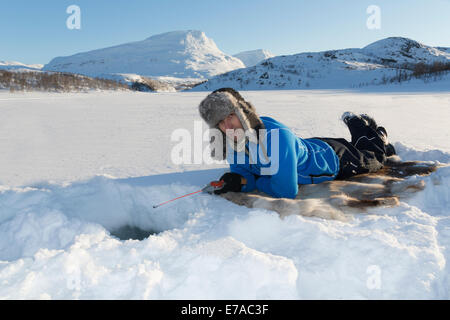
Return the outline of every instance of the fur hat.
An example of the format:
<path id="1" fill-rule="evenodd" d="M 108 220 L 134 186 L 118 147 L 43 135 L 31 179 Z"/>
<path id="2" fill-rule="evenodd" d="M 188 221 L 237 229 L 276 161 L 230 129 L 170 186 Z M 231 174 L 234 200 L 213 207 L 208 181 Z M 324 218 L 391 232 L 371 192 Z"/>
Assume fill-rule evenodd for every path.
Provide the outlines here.
<path id="1" fill-rule="evenodd" d="M 231 88 L 222 88 L 212 92 L 200 103 L 199 110 L 201 116 L 210 127 L 211 128 L 216 128 L 219 122 L 226 118 L 230 114 L 235 113 L 239 118 L 244 130 L 255 129 L 258 125 L 262 125 L 262 122 L 257 115 L 254 106 L 249 102 L 245 101 L 243 97 L 238 92 Z"/>
<path id="2" fill-rule="evenodd" d="M 264 127 L 263 123 L 257 114 L 254 106 L 243 98 L 238 92 L 231 88 L 222 88 L 212 92 L 199 104 L 199 112 L 204 121 L 208 124 L 210 128 L 218 128 L 218 123 L 231 114 L 236 114 L 242 124 L 244 131 L 251 129 L 257 130 L 265 128 Z M 223 134 L 223 141 L 224 151 L 223 156 L 213 154 L 212 156 L 217 159 L 222 159 L 226 157 L 226 138 Z"/>

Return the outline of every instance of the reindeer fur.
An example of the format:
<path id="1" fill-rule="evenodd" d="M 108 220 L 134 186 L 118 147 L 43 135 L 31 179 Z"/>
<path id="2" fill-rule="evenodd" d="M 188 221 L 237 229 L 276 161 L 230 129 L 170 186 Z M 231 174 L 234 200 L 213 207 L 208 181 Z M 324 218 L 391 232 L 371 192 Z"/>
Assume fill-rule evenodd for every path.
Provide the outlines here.
<path id="1" fill-rule="evenodd" d="M 352 177 L 346 180 L 338 180 L 308 185 L 300 185 L 298 194 L 295 199 L 280 198 L 280 199 L 270 197 L 261 192 L 241 193 L 228 192 L 220 195 L 233 203 L 251 208 L 258 208 L 276 211 L 282 218 L 289 215 L 296 214 L 304 216 L 316 217 L 346 221 L 350 218 L 349 214 L 363 212 L 372 207 L 391 207 L 399 204 L 400 199 L 406 198 L 425 188 L 425 181 L 421 179 L 407 179 L 413 175 L 426 176 L 437 170 L 439 165 L 427 162 L 413 161 L 401 162 L 395 155 L 389 158 L 384 168 L 374 173 L 363 174 Z"/>

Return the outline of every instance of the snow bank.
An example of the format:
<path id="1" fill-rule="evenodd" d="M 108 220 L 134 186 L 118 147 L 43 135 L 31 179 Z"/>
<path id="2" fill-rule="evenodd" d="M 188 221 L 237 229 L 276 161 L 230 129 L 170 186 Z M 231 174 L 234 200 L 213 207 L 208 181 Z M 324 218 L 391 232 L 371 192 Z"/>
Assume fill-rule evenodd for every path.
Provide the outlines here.
<path id="1" fill-rule="evenodd" d="M 283 257 L 261 253 L 228 236 L 225 227 L 231 217 L 227 211 L 210 209 L 217 207 L 233 208 L 221 198 L 202 195 L 184 200 L 181 206 L 169 205 L 162 209 L 153 209 L 151 205 L 184 192 L 193 191 L 194 186 L 180 185 L 137 187 L 110 178 L 98 177 L 88 181 L 68 186 L 50 186 L 35 188 L 2 188 L 0 202 L 8 207 L 2 211 L 0 226 L 0 280 L 3 284 L 0 290 L 0 298 L 212 298 L 283 298 L 295 297 L 295 285 L 297 271 L 292 261 Z M 120 241 L 108 231 L 124 225 L 131 225 L 157 232 L 171 230 L 150 237 L 143 241 Z M 243 215 L 246 211 L 239 208 Z"/>

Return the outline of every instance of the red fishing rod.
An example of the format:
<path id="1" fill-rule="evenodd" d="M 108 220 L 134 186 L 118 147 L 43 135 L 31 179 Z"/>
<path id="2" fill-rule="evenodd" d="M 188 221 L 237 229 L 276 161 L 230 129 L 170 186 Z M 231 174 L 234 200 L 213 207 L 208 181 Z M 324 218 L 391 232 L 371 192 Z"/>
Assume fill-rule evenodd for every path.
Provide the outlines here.
<path id="1" fill-rule="evenodd" d="M 153 208 L 156 208 L 168 203 L 169 203 L 178 199 L 192 195 L 203 192 L 212 193 L 216 190 L 219 190 L 223 188 L 224 182 L 223 180 L 219 181 L 214 181 L 210 183 L 203 188 L 197 191 L 169 200 L 156 205 L 153 205 Z"/>

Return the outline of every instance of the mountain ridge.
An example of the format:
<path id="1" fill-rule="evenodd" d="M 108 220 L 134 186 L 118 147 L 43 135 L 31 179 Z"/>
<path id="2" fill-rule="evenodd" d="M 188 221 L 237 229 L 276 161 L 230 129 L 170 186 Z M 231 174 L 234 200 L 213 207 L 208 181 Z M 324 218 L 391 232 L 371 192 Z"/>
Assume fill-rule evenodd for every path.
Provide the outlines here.
<path id="1" fill-rule="evenodd" d="M 352 88 L 369 85 L 386 83 L 396 77 L 400 79 L 406 78 L 412 75 L 414 66 L 420 63 L 425 64 L 440 63 L 450 65 L 450 53 L 418 42 L 407 38 L 399 37 L 389 37 L 374 42 L 362 48 L 339 49 L 316 52 L 305 52 L 291 55 L 277 56 L 266 60 L 255 66 L 228 72 L 214 77 L 192 89 L 196 91 L 203 90 L 212 90 L 222 87 L 230 86 L 242 90 L 321 88 Z"/>
<path id="2" fill-rule="evenodd" d="M 232 70 L 245 67 L 240 60 L 220 51 L 214 41 L 206 36 L 204 32 L 196 30 L 189 30 L 185 31 L 173 31 L 151 36 L 141 41 L 137 41 L 75 54 L 67 57 L 56 57 L 43 67 L 44 71 L 59 71 L 77 73 L 92 76 L 97 76 L 105 74 L 118 74 L 123 73 L 147 76 L 171 76 L 181 78 L 196 78 L 203 79 Z"/>

